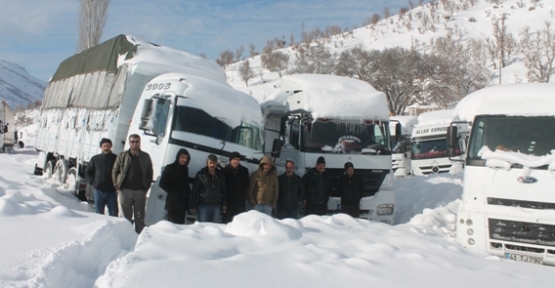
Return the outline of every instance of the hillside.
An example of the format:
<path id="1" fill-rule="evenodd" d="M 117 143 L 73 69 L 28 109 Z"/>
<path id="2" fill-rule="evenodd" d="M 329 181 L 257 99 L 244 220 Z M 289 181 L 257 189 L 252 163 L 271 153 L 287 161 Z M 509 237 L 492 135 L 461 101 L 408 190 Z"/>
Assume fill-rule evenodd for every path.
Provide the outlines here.
<path id="1" fill-rule="evenodd" d="M 27 107 L 28 105 L 37 101 L 41 101 L 43 96 L 44 90 L 46 89 L 47 83 L 32 76 L 22 67 L 20 65 L 3 60 L 0 60 L 0 98 L 6 101 L 11 109 L 14 110 L 19 107 Z"/>
<path id="2" fill-rule="evenodd" d="M 279 52 L 288 56 L 288 60 L 281 74 L 290 74 L 298 70 L 296 66 L 301 51 L 305 53 L 315 47 L 323 47 L 331 56 L 326 60 L 337 66 L 343 53 L 356 47 L 366 51 L 391 49 L 397 47 L 423 54 L 443 53 L 444 59 L 456 59 L 461 53 L 468 54 L 473 63 L 485 68 L 485 82 L 475 90 L 490 85 L 526 82 L 539 82 L 530 74 L 526 64 L 526 55 L 530 55 L 530 45 L 526 46 L 522 42 L 531 43 L 538 36 L 538 32 L 554 35 L 555 13 L 555 2 L 550 1 L 496 0 L 443 0 L 414 7 L 403 14 L 391 15 L 386 19 L 381 15 L 369 18 L 369 25 L 351 31 L 343 32 L 331 37 L 312 40 L 308 49 L 306 43 L 287 44 L 285 48 L 274 50 L 273 53 Z M 262 64 L 263 54 L 247 59 L 253 75 L 246 85 L 239 72 L 244 62 L 230 64 L 226 69 L 229 83 L 234 87 L 252 95 L 261 103 L 279 88 L 279 74 L 266 69 Z M 505 40 L 503 64 L 506 66 L 499 70 L 500 64 L 494 25 L 505 31 Z M 425 83 L 429 87 L 434 86 L 436 79 L 426 78 L 415 75 L 412 82 Z M 427 98 L 409 94 L 411 105 L 423 104 Z M 438 51 L 438 39 L 451 43 L 442 51 Z M 474 91 L 470 90 L 466 93 L 444 102 L 453 104 L 465 95 Z M 542 52 L 555 54 L 555 45 L 548 50 Z M 523 31 L 527 28 L 529 39 L 525 41 Z M 317 72 L 324 74 L 337 74 L 332 70 L 325 72 Z M 466 73 L 472 73 L 472 67 L 468 67 Z M 460 65 L 466 65 L 464 58 Z M 406 69 L 400 65 L 397 70 Z M 552 76 L 549 82 L 555 82 Z M 376 84 L 368 81 L 379 89 Z M 464 75 L 459 78 L 468 77 Z"/>

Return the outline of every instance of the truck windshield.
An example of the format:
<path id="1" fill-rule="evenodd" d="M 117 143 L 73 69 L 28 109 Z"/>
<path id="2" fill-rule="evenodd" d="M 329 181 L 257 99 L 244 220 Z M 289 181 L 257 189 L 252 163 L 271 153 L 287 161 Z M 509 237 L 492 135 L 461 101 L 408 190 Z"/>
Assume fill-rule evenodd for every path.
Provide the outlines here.
<path id="1" fill-rule="evenodd" d="M 412 142 L 412 154 L 411 159 L 426 159 L 447 157 L 447 143 L 446 138 L 437 138 L 433 139 L 425 138 L 415 138 Z M 455 151 L 455 155 L 462 155 L 457 142 L 456 150 Z"/>
<path id="2" fill-rule="evenodd" d="M 391 154 L 389 146 L 390 141 L 388 126 L 387 122 L 370 121 L 360 122 L 353 122 L 325 119 L 318 119 L 313 122 L 307 121 L 303 122 L 302 129 L 302 150 L 305 152 L 359 154 L 379 154 L 386 155 Z"/>
<path id="3" fill-rule="evenodd" d="M 551 153 L 551 149 L 555 149 L 555 134 L 549 131 L 550 127 L 555 127 L 555 117 L 526 117 L 488 116 L 477 116 L 473 127 L 469 145 L 468 158 L 475 160 L 482 160 L 478 153 L 485 145 L 492 151 L 500 150 L 507 152 L 511 151 L 538 156 L 544 156 Z"/>
<path id="4" fill-rule="evenodd" d="M 262 140 L 259 127 L 255 124 L 242 122 L 239 126 L 231 127 L 219 119 L 200 109 L 184 106 L 177 106 L 174 118 L 174 130 L 192 133 L 205 136 L 248 147 L 256 151 L 262 151 Z"/>

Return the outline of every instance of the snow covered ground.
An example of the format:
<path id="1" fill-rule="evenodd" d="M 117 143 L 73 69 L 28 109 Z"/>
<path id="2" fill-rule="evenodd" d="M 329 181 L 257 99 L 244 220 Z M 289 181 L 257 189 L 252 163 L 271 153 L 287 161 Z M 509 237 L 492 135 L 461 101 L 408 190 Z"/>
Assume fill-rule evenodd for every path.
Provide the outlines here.
<path id="1" fill-rule="evenodd" d="M 57 185 L 32 174 L 36 153 L 30 148 L 16 150 L 14 154 L 0 154 L 0 287 L 218 287 L 346 287 L 365 286 L 388 287 L 524 287 L 552 287 L 552 267 L 514 262 L 491 256 L 483 252 L 465 249 L 454 240 L 455 213 L 462 190 L 461 174 L 400 178 L 395 183 L 398 209 L 394 226 L 354 219 L 342 214 L 326 217 L 309 216 L 299 220 L 277 220 L 253 211 L 240 215 L 229 225 L 200 223 L 192 225 L 175 225 L 164 221 L 146 228 L 138 237 L 129 223 L 123 219 L 94 214 L 88 205 L 77 201 L 70 192 Z"/>

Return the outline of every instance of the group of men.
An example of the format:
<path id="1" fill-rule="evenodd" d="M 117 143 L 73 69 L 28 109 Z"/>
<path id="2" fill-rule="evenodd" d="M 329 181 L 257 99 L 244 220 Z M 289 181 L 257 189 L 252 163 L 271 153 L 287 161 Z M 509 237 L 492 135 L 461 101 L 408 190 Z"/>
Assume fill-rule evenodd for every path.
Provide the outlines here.
<path id="1" fill-rule="evenodd" d="M 305 215 L 326 215 L 332 181 L 325 170 L 326 165 L 324 157 L 319 157 L 315 167 L 309 170 L 302 178 L 294 173 L 296 164 L 291 160 L 286 160 L 284 173 L 278 176 L 276 167 L 269 156 L 262 157 L 257 170 L 249 174 L 248 169 L 240 164 L 242 156 L 237 152 L 231 153 L 228 165 L 221 169 L 217 156 L 213 154 L 208 155 L 205 167 L 198 171 L 191 184 L 187 167 L 192 157 L 184 147 L 178 151 L 175 161 L 165 166 L 158 185 L 167 193 L 165 208 L 168 212 L 167 219 L 175 224 L 184 224 L 187 211 L 197 215 L 197 221 L 204 222 L 231 222 L 234 216 L 251 209 L 272 216 L 274 211 L 279 219 L 290 218 L 298 218 L 299 203 L 305 208 Z M 101 153 L 92 157 L 86 167 L 86 179 L 94 188 L 95 211 L 103 215 L 106 205 L 110 216 L 118 216 L 118 199 L 124 217 L 134 224 L 136 232 L 140 233 L 144 227 L 144 217 L 146 201 L 146 194 L 153 181 L 153 173 L 152 162 L 149 154 L 140 149 L 140 135 L 133 134 L 129 137 L 130 149 L 116 156 L 111 150 L 112 144 L 110 140 L 103 138 L 100 143 Z M 341 176 L 339 185 L 341 200 L 341 211 L 355 217 L 360 216 L 359 204 L 363 194 L 363 181 L 354 171 L 354 165 L 349 161 L 345 165 L 345 173 Z"/>

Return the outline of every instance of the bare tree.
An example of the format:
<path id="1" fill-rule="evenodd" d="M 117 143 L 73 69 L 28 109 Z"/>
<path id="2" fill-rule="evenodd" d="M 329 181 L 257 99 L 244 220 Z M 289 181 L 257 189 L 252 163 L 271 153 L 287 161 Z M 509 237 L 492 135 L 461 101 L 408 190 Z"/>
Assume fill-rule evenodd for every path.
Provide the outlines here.
<path id="1" fill-rule="evenodd" d="M 527 69 L 527 76 L 530 82 L 536 82 L 549 83 L 551 75 L 555 74 L 555 33 L 551 28 L 551 23 L 546 21 L 544 30 L 536 32 L 536 37 L 532 37 L 532 34 L 527 27 L 522 33 L 521 47 L 524 57 L 524 63 Z"/>
<path id="2" fill-rule="evenodd" d="M 248 81 L 254 77 L 254 72 L 252 68 L 250 66 L 249 60 L 244 60 L 242 64 L 240 65 L 239 69 L 239 73 L 241 77 L 241 78 L 245 83 L 247 87 L 248 85 Z"/>
<path id="3" fill-rule="evenodd" d="M 489 42 L 490 47 L 489 48 L 495 58 L 498 62 L 499 76 L 499 84 L 501 84 L 502 75 L 500 70 L 506 66 L 508 44 L 512 41 L 508 41 L 509 35 L 505 22 L 507 18 L 507 14 L 503 14 L 500 18 L 493 21 L 493 31 L 494 41 Z"/>
<path id="4" fill-rule="evenodd" d="M 375 25 L 381 20 L 381 16 L 379 14 L 375 13 L 374 13 L 371 18 L 370 21 L 371 24 Z"/>
<path id="5" fill-rule="evenodd" d="M 386 20 L 390 17 L 391 13 L 389 8 L 387 7 L 386 6 L 383 10 L 384 19 L 386 19 Z"/>
<path id="6" fill-rule="evenodd" d="M 253 59 L 255 55 L 254 56 L 256 47 L 255 45 L 251 43 L 249 46 L 249 52 L 251 59 Z"/>
<path id="7" fill-rule="evenodd" d="M 79 30 L 79 43 L 78 52 L 85 50 L 99 43 L 106 21 L 106 12 L 111 0 L 80 0 Z"/>
<path id="8" fill-rule="evenodd" d="M 237 50 L 236 48 L 235 55 L 235 61 L 237 62 L 241 61 L 242 55 L 244 51 L 244 47 L 242 44 Z"/>
<path id="9" fill-rule="evenodd" d="M 224 50 L 220 55 L 220 56 L 216 61 L 221 67 L 226 68 L 229 64 L 233 63 L 234 56 L 233 52 L 229 50 Z"/>
<path id="10" fill-rule="evenodd" d="M 283 71 L 286 71 L 288 67 L 289 56 L 279 51 L 274 51 L 276 52 L 265 53 L 261 55 L 261 62 L 264 67 L 272 72 L 277 72 L 280 78 L 283 76 Z"/>
<path id="11" fill-rule="evenodd" d="M 329 74 L 333 73 L 335 64 L 335 57 L 321 44 L 319 44 L 302 51 L 296 55 L 295 66 L 293 70 L 294 73 L 301 73 L 324 74 Z"/>

